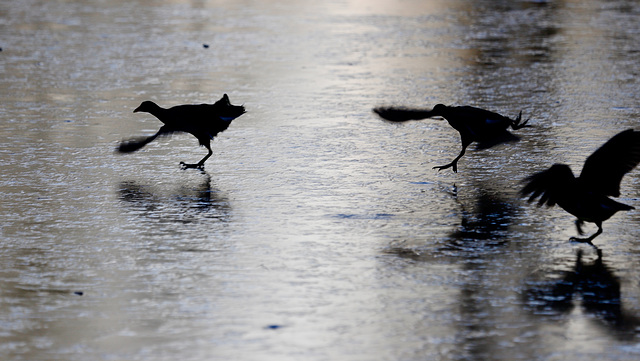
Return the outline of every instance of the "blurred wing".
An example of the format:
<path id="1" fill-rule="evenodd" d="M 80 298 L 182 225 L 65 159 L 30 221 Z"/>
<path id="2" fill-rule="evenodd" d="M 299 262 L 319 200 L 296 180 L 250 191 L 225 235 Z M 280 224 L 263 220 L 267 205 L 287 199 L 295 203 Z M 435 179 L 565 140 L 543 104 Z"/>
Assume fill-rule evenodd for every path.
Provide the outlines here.
<path id="1" fill-rule="evenodd" d="M 377 107 L 372 110 L 382 118 L 389 121 L 398 122 L 402 122 L 412 120 L 419 120 L 431 117 L 432 115 L 432 111 L 423 109 L 412 109 L 401 107 Z"/>
<path id="2" fill-rule="evenodd" d="M 121 142 L 116 150 L 121 153 L 127 153 L 134 152 L 140 149 L 155 139 L 159 136 L 165 136 L 173 133 L 167 128 L 163 126 L 157 133 L 151 136 L 145 137 L 140 137 L 134 138 Z"/>
<path id="3" fill-rule="evenodd" d="M 120 143 L 117 149 L 118 152 L 123 153 L 127 153 L 134 152 L 140 149 L 155 139 L 157 135 L 146 137 L 140 137 L 129 139 Z"/>
<path id="4" fill-rule="evenodd" d="M 580 175 L 580 179 L 591 188 L 605 195 L 617 197 L 620 195 L 620 184 L 624 175 L 636 167 L 640 162 L 640 132 L 629 129 L 618 134 L 613 137 L 591 155 L 587 159 Z"/>
<path id="5" fill-rule="evenodd" d="M 561 189 L 565 187 L 575 179 L 571 170 L 567 165 L 561 164 L 556 164 L 544 171 L 533 174 L 525 179 L 526 184 L 520 192 L 521 196 L 529 196 L 528 202 L 532 202 L 539 197 L 537 205 L 540 206 L 544 205 L 553 206 L 558 202 L 558 198 L 562 196 Z"/>

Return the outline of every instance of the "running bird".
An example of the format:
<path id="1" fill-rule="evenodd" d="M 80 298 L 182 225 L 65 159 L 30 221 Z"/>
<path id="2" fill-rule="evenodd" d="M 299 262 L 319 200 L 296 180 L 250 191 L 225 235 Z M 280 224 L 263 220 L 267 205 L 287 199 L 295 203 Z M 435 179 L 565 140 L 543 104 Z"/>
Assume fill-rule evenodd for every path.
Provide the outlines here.
<path id="1" fill-rule="evenodd" d="M 529 119 L 521 123 L 522 111 L 515 120 L 487 110 L 469 106 L 448 106 L 438 103 L 432 110 L 397 107 L 379 107 L 372 110 L 385 120 L 396 122 L 402 122 L 410 120 L 418 120 L 440 116 L 446 119 L 450 125 L 460 133 L 462 145 L 462 150 L 452 162 L 446 165 L 432 167 L 439 170 L 451 168 L 457 173 L 457 162 L 465 153 L 467 147 L 474 142 L 478 142 L 477 149 L 486 149 L 501 143 L 520 140 L 519 138 L 508 131 L 508 126 L 515 130 L 528 126 Z"/>
<path id="2" fill-rule="evenodd" d="M 546 205 L 551 206 L 556 204 L 578 218 L 575 222 L 577 231 L 580 235 L 584 234 L 582 226 L 585 221 L 595 223 L 598 228 L 596 233 L 586 238 L 571 238 L 572 241 L 583 242 L 593 246 L 591 241 L 602 233 L 602 223 L 619 211 L 627 211 L 635 208 L 613 200 L 609 196 L 620 197 L 620 184 L 624 175 L 636 167 L 640 162 L 640 132 L 629 129 L 614 136 L 587 158 L 579 178 L 575 177 L 569 166 L 562 164 L 555 164 L 547 170 L 533 174 L 525 179 L 526 185 L 520 192 L 522 196 L 529 196 L 529 203 L 539 197 L 538 206 Z"/>
<path id="3" fill-rule="evenodd" d="M 213 153 L 210 146 L 210 142 L 218 133 L 222 132 L 228 128 L 232 120 L 245 113 L 245 106 L 236 106 L 231 104 L 228 95 L 224 94 L 222 98 L 213 104 L 196 104 L 180 105 L 169 108 L 163 108 L 151 101 L 144 101 L 132 112 L 148 112 L 165 124 L 154 135 L 147 137 L 140 137 L 121 142 L 117 150 L 123 153 L 130 153 L 140 149 L 158 137 L 168 135 L 177 132 L 188 132 L 197 138 L 200 145 L 207 148 L 208 154 L 196 164 L 189 164 L 180 161 L 181 167 L 203 169 L 206 161 Z"/>

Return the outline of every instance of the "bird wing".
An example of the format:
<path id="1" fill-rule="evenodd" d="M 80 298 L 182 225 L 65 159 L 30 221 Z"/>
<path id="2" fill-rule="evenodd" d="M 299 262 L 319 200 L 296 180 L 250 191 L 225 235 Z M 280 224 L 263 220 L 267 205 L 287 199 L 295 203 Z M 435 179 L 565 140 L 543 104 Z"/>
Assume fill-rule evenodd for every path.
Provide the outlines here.
<path id="1" fill-rule="evenodd" d="M 134 152 L 140 149 L 155 139 L 159 136 L 165 136 L 171 134 L 173 131 L 164 125 L 160 130 L 153 135 L 146 137 L 138 137 L 126 140 L 121 142 L 116 150 L 121 153 L 127 153 Z"/>
<path id="2" fill-rule="evenodd" d="M 419 120 L 428 118 L 434 115 L 431 110 L 421 109 L 415 109 L 400 107 L 377 107 L 372 110 L 382 118 L 389 121 L 398 122 L 402 122 L 412 120 Z"/>
<path id="3" fill-rule="evenodd" d="M 526 184 L 520 192 L 521 196 L 529 196 L 528 202 L 532 202 L 539 197 L 538 206 L 546 205 L 549 206 L 554 206 L 562 195 L 563 189 L 570 185 L 575 178 L 569 166 L 562 164 L 555 164 L 547 170 L 533 174 L 525 179 Z"/>
<path id="4" fill-rule="evenodd" d="M 587 158 L 580 175 L 580 180 L 591 188 L 605 195 L 617 197 L 620 195 L 620 184 L 623 176 L 637 166 L 640 162 L 640 131 L 635 131 L 632 129 L 628 129 L 614 136 Z"/>

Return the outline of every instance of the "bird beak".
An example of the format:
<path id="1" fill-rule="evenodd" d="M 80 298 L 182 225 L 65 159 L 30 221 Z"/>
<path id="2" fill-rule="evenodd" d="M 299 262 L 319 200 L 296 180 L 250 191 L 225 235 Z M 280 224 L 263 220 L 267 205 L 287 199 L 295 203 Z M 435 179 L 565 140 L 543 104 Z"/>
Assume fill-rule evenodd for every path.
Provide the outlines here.
<path id="1" fill-rule="evenodd" d="M 136 107 L 138 108 L 134 109 L 133 113 L 140 112 L 140 107 Z"/>

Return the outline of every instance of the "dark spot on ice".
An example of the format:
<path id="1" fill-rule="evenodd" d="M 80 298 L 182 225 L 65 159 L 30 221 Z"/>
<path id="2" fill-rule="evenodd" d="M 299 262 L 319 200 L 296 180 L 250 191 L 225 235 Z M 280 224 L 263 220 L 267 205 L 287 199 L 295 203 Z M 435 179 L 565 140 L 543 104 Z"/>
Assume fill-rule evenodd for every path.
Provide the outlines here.
<path id="1" fill-rule="evenodd" d="M 380 219 L 387 219 L 392 218 L 393 214 L 382 213 L 378 213 L 378 214 L 369 215 L 347 214 L 337 214 L 336 216 L 337 218 L 346 219 L 375 219 L 373 220 Z"/>

